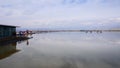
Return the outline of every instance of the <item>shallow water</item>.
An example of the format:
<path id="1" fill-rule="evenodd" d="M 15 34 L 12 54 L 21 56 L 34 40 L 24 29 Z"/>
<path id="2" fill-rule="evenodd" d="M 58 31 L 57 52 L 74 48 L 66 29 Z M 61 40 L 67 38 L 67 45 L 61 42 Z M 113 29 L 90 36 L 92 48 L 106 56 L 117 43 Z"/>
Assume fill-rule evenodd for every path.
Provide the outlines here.
<path id="1" fill-rule="evenodd" d="M 24 41 L 20 41 L 16 43 L 14 43 L 4 46 L 0 46 L 0 68 L 120 68 L 120 34 L 119 32 L 113 33 L 115 32 L 98 33 L 91 33 L 73 32 L 59 32 L 57 33 L 49 33 L 35 34 L 32 39 Z"/>

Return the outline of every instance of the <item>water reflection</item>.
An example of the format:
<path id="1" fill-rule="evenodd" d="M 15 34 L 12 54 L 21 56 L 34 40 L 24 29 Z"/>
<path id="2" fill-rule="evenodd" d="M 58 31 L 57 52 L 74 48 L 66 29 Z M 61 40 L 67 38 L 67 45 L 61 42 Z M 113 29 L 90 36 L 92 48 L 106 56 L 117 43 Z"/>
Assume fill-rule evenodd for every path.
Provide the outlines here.
<path id="1" fill-rule="evenodd" d="M 17 43 L 16 42 L 14 43 L 8 44 L 0 46 L 0 60 L 8 57 L 15 53 L 21 51 L 16 48 Z"/>
<path id="2" fill-rule="evenodd" d="M 26 42 L 26 45 L 29 45 L 29 39 L 25 40 L 21 40 L 16 42 L 19 44 Z"/>
<path id="3" fill-rule="evenodd" d="M 17 49 L 17 44 L 21 44 L 25 42 L 26 42 L 26 45 L 29 45 L 29 40 L 28 39 L 26 40 L 22 40 L 15 42 L 14 41 L 10 43 L 5 43 L 2 45 L 0 45 L 0 60 L 4 59 L 11 56 L 12 55 L 22 50 Z"/>
<path id="4" fill-rule="evenodd" d="M 33 34 L 34 38 L 29 40 L 21 41 L 17 44 L 17 49 L 18 47 L 21 51 L 13 56 L 12 56 L 9 58 L 2 61 L 0 61 L 0 68 L 120 68 L 120 37 L 120 33 L 103 33 L 99 34 L 95 33 L 70 33 L 64 32 L 62 33 L 52 33 L 38 34 L 34 35 Z M 8 64 L 7 65 L 6 67 L 6 62 Z M 25 45 L 30 45 L 28 46 Z"/>

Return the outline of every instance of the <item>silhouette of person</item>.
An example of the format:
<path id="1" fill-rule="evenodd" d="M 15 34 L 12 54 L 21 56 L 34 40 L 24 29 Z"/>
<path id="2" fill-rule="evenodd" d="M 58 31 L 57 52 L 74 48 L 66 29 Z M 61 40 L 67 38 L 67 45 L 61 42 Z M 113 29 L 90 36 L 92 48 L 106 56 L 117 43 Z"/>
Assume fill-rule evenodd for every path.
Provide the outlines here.
<path id="1" fill-rule="evenodd" d="M 26 44 L 29 45 L 29 42 L 28 39 Z"/>

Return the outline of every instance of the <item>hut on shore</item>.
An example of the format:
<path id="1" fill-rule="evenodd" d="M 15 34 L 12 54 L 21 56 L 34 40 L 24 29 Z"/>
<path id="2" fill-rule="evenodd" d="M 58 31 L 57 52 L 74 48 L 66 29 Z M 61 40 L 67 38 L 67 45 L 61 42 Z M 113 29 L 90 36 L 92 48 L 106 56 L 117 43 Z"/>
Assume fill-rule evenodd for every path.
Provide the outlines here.
<path id="1" fill-rule="evenodd" d="M 17 35 L 16 34 L 16 27 L 18 26 L 5 25 L 1 25 L 0 23 L 0 39 L 7 38 L 13 36 Z"/>
<path id="2" fill-rule="evenodd" d="M 17 42 L 18 41 L 30 39 L 29 37 L 25 36 L 17 36 L 16 33 L 16 28 L 20 26 L 16 26 L 6 25 L 1 25 L 0 23 L 0 45 L 7 44 L 5 43 Z"/>

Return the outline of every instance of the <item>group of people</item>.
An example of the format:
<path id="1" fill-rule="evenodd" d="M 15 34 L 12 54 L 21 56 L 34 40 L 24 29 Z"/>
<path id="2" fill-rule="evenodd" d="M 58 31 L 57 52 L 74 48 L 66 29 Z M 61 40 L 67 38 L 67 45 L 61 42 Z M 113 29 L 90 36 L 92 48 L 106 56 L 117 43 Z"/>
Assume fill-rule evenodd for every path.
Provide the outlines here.
<path id="1" fill-rule="evenodd" d="M 32 31 L 27 30 L 25 31 L 19 31 L 17 35 L 20 36 L 26 36 L 34 34 L 32 32 Z"/>

